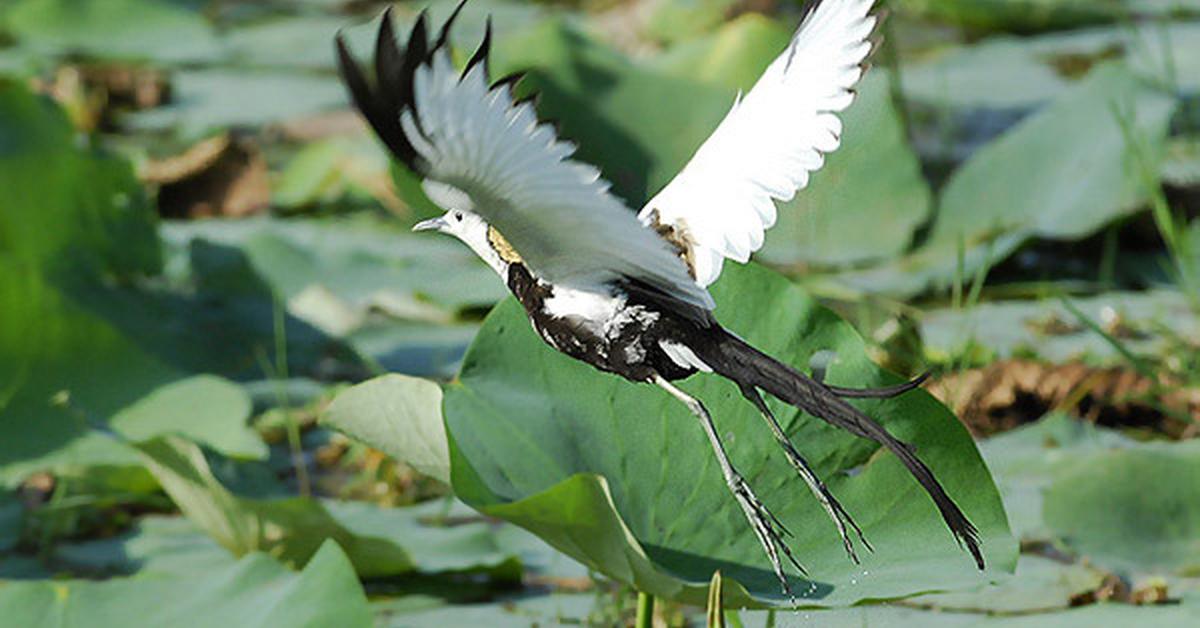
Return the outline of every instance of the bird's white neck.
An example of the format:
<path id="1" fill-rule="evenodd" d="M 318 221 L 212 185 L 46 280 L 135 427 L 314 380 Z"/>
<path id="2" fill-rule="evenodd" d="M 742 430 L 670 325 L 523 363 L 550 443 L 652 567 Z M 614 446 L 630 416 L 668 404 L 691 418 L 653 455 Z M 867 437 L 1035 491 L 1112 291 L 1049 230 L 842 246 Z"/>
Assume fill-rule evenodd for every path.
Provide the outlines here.
<path id="1" fill-rule="evenodd" d="M 488 236 L 488 224 L 481 221 L 477 225 L 473 225 L 467 228 L 456 231 L 452 234 L 467 245 L 497 273 L 506 282 L 508 278 L 509 262 L 503 259 L 490 242 Z"/>

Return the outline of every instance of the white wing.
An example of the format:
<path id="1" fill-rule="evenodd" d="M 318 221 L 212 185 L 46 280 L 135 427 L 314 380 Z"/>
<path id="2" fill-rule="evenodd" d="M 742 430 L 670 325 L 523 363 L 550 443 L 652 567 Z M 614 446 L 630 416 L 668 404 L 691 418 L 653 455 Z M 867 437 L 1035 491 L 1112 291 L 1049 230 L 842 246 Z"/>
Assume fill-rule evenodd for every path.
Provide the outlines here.
<path id="1" fill-rule="evenodd" d="M 683 170 L 643 208 L 638 217 L 647 225 L 672 228 L 689 247 L 696 283 L 707 287 L 719 276 L 724 258 L 745 262 L 763 244 L 764 232 L 777 220 L 774 200 L 789 201 L 808 181 L 810 173 L 822 167 L 825 154 L 839 147 L 842 125 L 835 113 L 846 109 L 855 97 L 852 88 L 864 72 L 862 64 L 872 47 L 868 40 L 877 19 L 868 14 L 875 0 L 818 0 L 803 20 L 787 49 L 767 69 L 745 98 L 739 98 L 713 134 L 706 140 Z"/>
<path id="2" fill-rule="evenodd" d="M 610 193 L 597 168 L 570 159 L 575 146 L 557 138 L 553 127 L 538 121 L 532 104 L 513 102 L 509 82 L 488 86 L 486 64 L 488 36 L 461 76 L 451 62 L 443 36 L 426 52 L 423 19 L 419 20 L 403 56 L 396 48 L 386 16 L 376 54 L 377 89 L 372 93 L 344 46 L 340 49 L 343 74 L 359 107 L 394 152 L 425 177 L 424 189 L 431 200 L 446 209 L 465 209 L 479 214 L 506 238 L 533 273 L 548 281 L 586 288 L 625 277 L 636 279 L 689 304 L 711 311 L 714 304 L 707 290 L 693 282 L 687 268 L 670 244 L 639 222 L 634 212 Z"/>

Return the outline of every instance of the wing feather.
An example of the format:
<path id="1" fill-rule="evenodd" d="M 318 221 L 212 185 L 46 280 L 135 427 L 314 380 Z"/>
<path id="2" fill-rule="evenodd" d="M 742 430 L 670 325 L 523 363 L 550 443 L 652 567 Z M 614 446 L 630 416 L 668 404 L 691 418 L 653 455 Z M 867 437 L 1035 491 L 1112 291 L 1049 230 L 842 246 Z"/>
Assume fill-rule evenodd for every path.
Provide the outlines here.
<path id="1" fill-rule="evenodd" d="M 461 74 L 454 67 L 445 44 L 448 23 L 433 46 L 410 40 L 403 55 L 393 39 L 388 13 L 381 28 L 376 54 L 377 84 L 371 87 L 339 36 L 338 42 L 339 66 L 357 106 L 396 156 L 424 177 L 424 189 L 431 200 L 446 209 L 472 210 L 500 231 L 534 273 L 551 282 L 584 287 L 633 279 L 692 307 L 710 311 L 714 304 L 706 289 L 693 281 L 688 269 L 669 243 L 642 223 L 626 205 L 608 192 L 609 187 L 595 167 L 573 160 L 574 144 L 559 139 L 553 126 L 539 122 L 531 102 L 513 102 L 510 81 L 487 83 L 487 47 L 490 41 L 490 22 L 483 42 Z M 410 38 L 425 35 L 423 15 Z"/>
<path id="2" fill-rule="evenodd" d="M 853 87 L 863 74 L 863 62 L 873 47 L 869 40 L 877 19 L 869 14 L 875 0 L 814 0 L 787 49 L 776 58 L 745 97 L 739 97 L 713 134 L 704 142 L 681 172 L 643 208 L 639 216 L 646 225 L 674 227 L 690 245 L 696 282 L 705 287 L 717 279 L 725 258 L 743 262 L 762 246 L 766 230 L 773 226 L 777 217 L 775 201 L 788 201 L 808 184 L 811 173 L 823 167 L 824 155 L 839 148 L 843 125 L 836 114 L 849 106 L 854 97 Z"/>

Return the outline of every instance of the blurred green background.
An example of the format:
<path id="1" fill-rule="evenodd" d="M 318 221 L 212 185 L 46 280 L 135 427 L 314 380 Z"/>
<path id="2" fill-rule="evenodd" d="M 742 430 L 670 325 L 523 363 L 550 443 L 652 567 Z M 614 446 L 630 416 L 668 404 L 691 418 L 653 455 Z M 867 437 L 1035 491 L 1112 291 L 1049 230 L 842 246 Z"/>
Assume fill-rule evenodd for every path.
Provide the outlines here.
<path id="1" fill-rule="evenodd" d="M 341 28 L 362 56 L 370 51 L 382 3 L 362 0 L 5 0 L 0 7 L 0 614 L 21 624 L 272 625 L 612 625 L 632 621 L 634 596 L 514 526 L 483 517 L 453 499 L 449 486 L 318 423 L 327 404 L 345 386 L 390 371 L 447 382 L 503 286 L 468 250 L 450 239 L 411 235 L 407 227 L 434 211 L 349 108 L 334 68 L 332 38 Z M 747 625 L 1180 625 L 1200 622 L 1200 150 L 1200 1 L 1196 0 L 890 0 L 883 43 L 845 121 L 844 145 L 781 215 L 758 260 L 782 271 L 857 327 L 873 360 L 904 376 L 934 370 L 931 391 L 958 414 L 979 442 L 1022 546 L 1016 577 L 993 586 L 839 610 L 739 614 Z M 537 105 L 635 208 L 666 183 L 792 35 L 801 3 L 784 0 L 471 0 L 451 37 L 461 59 L 475 49 L 488 14 L 495 20 L 493 78 L 523 70 L 522 91 L 542 94 Z M 666 603 L 656 609 L 663 625 L 703 625 L 703 608 Z M 425 3 L 397 3 L 401 34 Z M 429 4 L 434 24 L 450 14 L 452 1 Z"/>

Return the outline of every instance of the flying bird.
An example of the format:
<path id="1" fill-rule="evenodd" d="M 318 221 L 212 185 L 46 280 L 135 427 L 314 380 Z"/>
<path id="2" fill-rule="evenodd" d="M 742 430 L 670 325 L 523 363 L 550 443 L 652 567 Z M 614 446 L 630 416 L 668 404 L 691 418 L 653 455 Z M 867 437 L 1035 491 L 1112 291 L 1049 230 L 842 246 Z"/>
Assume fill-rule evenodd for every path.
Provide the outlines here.
<path id="1" fill-rule="evenodd" d="M 446 37 L 465 0 L 431 40 L 425 12 L 418 17 L 402 50 L 397 43 L 390 13 L 385 13 L 376 43 L 373 75 L 361 68 L 339 34 L 336 44 L 340 72 L 354 103 L 394 156 L 423 178 L 422 189 L 446 213 L 415 225 L 414 230 L 436 230 L 459 238 L 498 273 L 526 311 L 534 329 L 553 349 L 633 382 L 655 384 L 684 404 L 698 418 L 718 461 L 724 480 L 765 552 L 786 594 L 791 595 L 781 558 L 807 573 L 783 540 L 787 532 L 730 461 L 713 420 L 703 403 L 673 384 L 702 371 L 731 380 L 765 420 L 786 457 L 830 517 L 851 560 L 859 561 L 850 531 L 870 550 L 862 531 L 792 443 L 762 397 L 764 392 L 857 436 L 873 440 L 895 454 L 927 492 L 956 540 L 984 567 L 977 531 L 912 448 L 845 399 L 896 396 L 920 385 L 922 378 L 889 388 L 857 389 L 833 386 L 814 379 L 754 348 L 718 323 L 707 287 L 717 279 L 726 258 L 745 263 L 763 243 L 764 233 L 776 220 L 776 201 L 789 201 L 839 145 L 842 127 L 838 114 L 851 104 L 872 46 L 874 0 L 817 0 L 809 4 L 791 41 L 748 92 L 734 100 L 732 108 L 679 174 L 636 214 L 612 193 L 596 168 L 571 157 L 576 147 L 538 119 L 532 102 L 513 100 L 516 76 L 489 83 L 490 17 L 481 44 L 460 71 L 452 61 Z"/>

